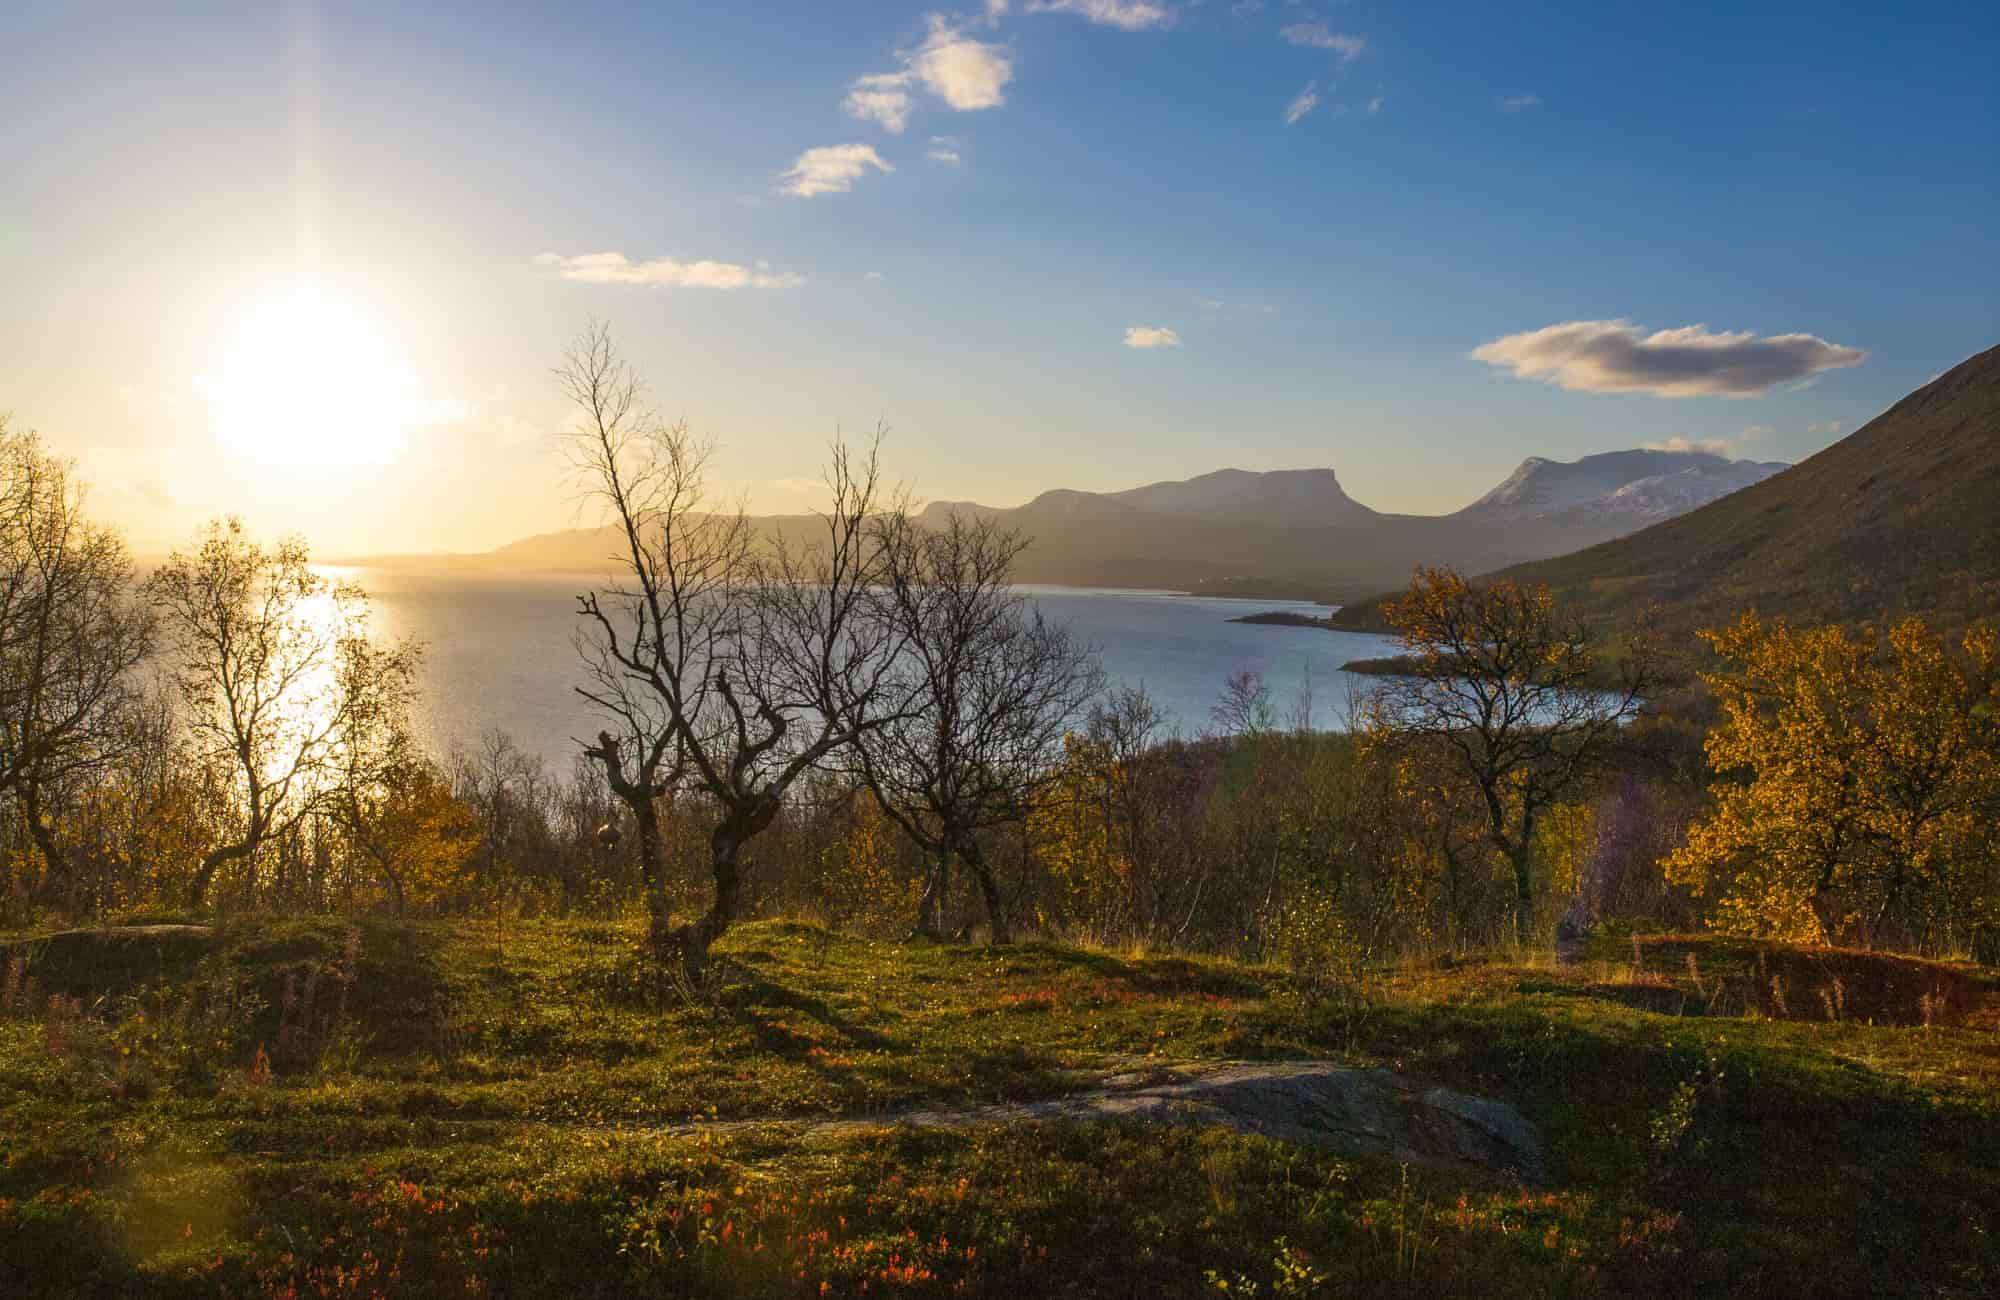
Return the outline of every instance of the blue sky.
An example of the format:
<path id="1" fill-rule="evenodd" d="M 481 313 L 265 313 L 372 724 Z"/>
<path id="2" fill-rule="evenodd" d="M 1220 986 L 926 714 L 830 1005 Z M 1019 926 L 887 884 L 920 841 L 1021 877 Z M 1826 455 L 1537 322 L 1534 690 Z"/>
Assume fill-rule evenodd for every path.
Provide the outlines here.
<path id="1" fill-rule="evenodd" d="M 593 315 L 609 319 L 666 411 L 719 438 L 719 477 L 764 509 L 797 509 L 827 437 L 887 422 L 892 467 L 926 496 L 1012 504 L 1048 487 L 1115 488 L 1222 467 L 1335 466 L 1354 495 L 1378 508 L 1432 513 L 1465 504 L 1528 455 L 1562 457 L 1680 439 L 1762 459 L 1800 459 L 2000 335 L 1999 19 L 1992 5 L 1307 4 L 1086 0 L 957 9 L 895 4 L 90 6 L 15 2 L 0 21 L 10 127 L 0 138 L 0 406 L 77 456 L 141 545 L 172 539 L 218 508 L 305 531 L 333 550 L 476 548 L 572 519 L 547 439 L 564 417 L 546 373 L 565 339 Z M 217 381 L 260 308 L 308 268 L 398 360 L 399 452 L 387 463 L 312 447 L 261 458 L 216 438 Z M 282 393 L 257 389 L 250 410 L 273 441 L 327 439 L 322 412 L 351 385 L 306 366 Z M 808 156 L 865 158 L 843 191 Z M 843 107 L 857 88 L 879 96 L 862 116 Z"/>

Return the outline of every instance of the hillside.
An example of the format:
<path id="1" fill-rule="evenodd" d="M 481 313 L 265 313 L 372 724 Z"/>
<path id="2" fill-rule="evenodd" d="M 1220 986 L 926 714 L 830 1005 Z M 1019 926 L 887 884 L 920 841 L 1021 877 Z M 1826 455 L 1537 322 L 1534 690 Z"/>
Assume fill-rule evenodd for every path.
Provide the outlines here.
<path id="1" fill-rule="evenodd" d="M 0 998 L 0 1294 L 20 1297 L 825 1295 L 1154 1296 L 1233 1295 L 1631 1296 L 1759 1293 L 1989 1295 L 2000 1274 L 1992 1243 L 2000 1114 L 1983 976 L 1923 962 L 1697 938 L 1615 940 L 1572 967 L 1510 960 L 1376 969 L 1357 998 L 1328 1000 L 1272 966 L 1037 943 L 1004 949 L 871 942 L 801 923 L 745 923 L 723 941 L 731 976 L 710 1003 L 648 996 L 630 925 L 540 919 L 491 926 L 243 915 L 219 925 L 63 931 L 0 953 L 28 957 Z M 1254 1088 L 1237 1107 L 1267 1120 L 1236 1124 L 1188 1080 L 1283 1077 L 1321 1079 L 1316 1092 Z M 1961 990 L 1968 1012 L 1913 1030 L 1914 991 Z M 1543 1158 L 1516 1171 L 1480 1136 L 1522 1133 Z M 1832 985 L 1847 991 L 1838 1024 L 1818 1012 Z M 1774 977 L 1789 987 L 1796 1020 L 1771 1000 Z"/>
<path id="2" fill-rule="evenodd" d="M 1534 457 L 1504 483 L 1467 508 L 1439 517 L 1379 513 L 1348 495 L 1332 468 L 1255 472 L 1232 469 L 1110 493 L 1053 489 L 1018 507 L 1000 508 L 968 502 L 932 502 L 919 517 L 934 524 L 958 512 L 994 518 L 1033 539 L 1016 569 L 1021 582 L 1186 589 L 1216 594 L 1301 596 L 1335 602 L 1358 599 L 1400 580 L 1419 562 L 1482 570 L 1553 555 L 1618 536 L 1712 499 L 1780 468 L 1689 452 L 1633 451 L 1586 457 L 1571 464 Z M 355 562 L 396 568 L 508 573 L 600 570 L 617 549 L 617 537 L 605 528 L 543 534 L 475 555 L 374 557 Z M 763 528 L 803 537 L 814 527 L 810 516 L 769 516 L 758 519 Z"/>
<path id="3" fill-rule="evenodd" d="M 1657 604 L 1662 631 L 1678 640 L 1751 609 L 1796 620 L 1879 621 L 1918 611 L 1952 625 L 2000 614 L 2000 347 L 1978 354 L 1906 397 L 1860 429 L 1795 467 L 1669 521 L 1573 554 L 1504 569 L 1504 577 L 1549 585 L 1585 617 L 1616 626 Z M 1379 623 L 1372 600 L 1340 613 L 1342 627 L 1371 628 Z"/>

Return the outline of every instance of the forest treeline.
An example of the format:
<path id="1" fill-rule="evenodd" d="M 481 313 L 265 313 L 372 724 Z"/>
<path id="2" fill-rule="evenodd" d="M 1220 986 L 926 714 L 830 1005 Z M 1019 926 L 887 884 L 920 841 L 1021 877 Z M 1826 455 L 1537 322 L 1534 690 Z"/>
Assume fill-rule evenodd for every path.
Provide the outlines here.
<path id="1" fill-rule="evenodd" d="M 442 754 L 420 742 L 421 648 L 373 633 L 365 591 L 315 570 L 303 542 L 261 543 L 224 519 L 142 577 L 115 533 L 90 519 L 75 471 L 28 432 L 0 427 L 0 927 L 191 909 L 271 909 L 455 916 L 644 914 L 655 958 L 696 975 L 717 936 L 751 914 L 809 914 L 871 935 L 1010 940 L 1025 932 L 1243 954 L 1337 977 L 1363 961 L 1549 942 L 1596 927 L 1696 928 L 1994 958 L 2000 899 L 2000 660 L 1991 628 L 1946 641 L 1915 618 L 1883 629 L 1793 628 L 1755 617 L 1706 634 L 1714 666 L 1694 688 L 1655 679 L 1661 650 L 1644 633 L 1607 646 L 1539 589 L 1424 569 L 1384 612 L 1412 666 L 1350 700 L 1351 731 L 1313 732 L 1311 699 L 1274 700 L 1254 673 L 1228 677 L 1198 733 L 1162 715 L 1140 685 L 1107 685 L 1093 652 L 1011 587 L 1024 539 L 973 517 L 924 528 L 881 475 L 877 442 L 832 448 L 821 533 L 810 541 L 770 539 L 707 491 L 709 444 L 655 415 L 607 331 L 594 326 L 557 372 L 579 413 L 566 438 L 578 484 L 623 536 L 619 578 L 578 594 L 577 688 L 600 722 L 564 772 L 500 732 Z"/>

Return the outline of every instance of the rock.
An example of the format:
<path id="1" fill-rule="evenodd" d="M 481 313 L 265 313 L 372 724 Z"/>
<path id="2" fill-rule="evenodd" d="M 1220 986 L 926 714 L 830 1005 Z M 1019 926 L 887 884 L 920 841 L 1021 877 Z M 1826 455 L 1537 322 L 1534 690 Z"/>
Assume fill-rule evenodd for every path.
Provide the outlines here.
<path id="1" fill-rule="evenodd" d="M 1326 1143 L 1358 1155 L 1386 1155 L 1408 1163 L 1445 1168 L 1503 1170 L 1531 1183 L 1544 1177 L 1541 1145 L 1534 1127 L 1511 1105 L 1438 1087 L 1424 1088 L 1387 1069 L 1362 1070 L 1313 1061 L 1221 1062 L 1130 1071 L 1104 1078 L 1097 1089 L 1041 1102 L 994 1105 L 949 1111 L 915 1111 L 873 1120 L 838 1121 L 817 1126 L 811 1132 L 834 1135 L 893 1125 L 941 1129 L 1054 1120 L 1132 1119 L 1162 1122 L 1216 1124 L 1289 1141 Z"/>

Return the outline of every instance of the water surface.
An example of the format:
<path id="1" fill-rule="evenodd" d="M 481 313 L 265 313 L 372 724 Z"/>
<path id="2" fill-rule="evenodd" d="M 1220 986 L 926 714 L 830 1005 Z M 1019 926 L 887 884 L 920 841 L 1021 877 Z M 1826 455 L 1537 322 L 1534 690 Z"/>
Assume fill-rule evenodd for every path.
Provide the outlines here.
<path id="1" fill-rule="evenodd" d="M 575 597 L 590 581 L 573 575 L 509 577 L 418 574 L 360 568 L 339 571 L 361 582 L 373 597 L 378 630 L 391 636 L 414 635 L 427 644 L 425 709 L 428 740 L 439 749 L 475 741 L 488 728 L 503 728 L 525 749 L 540 754 L 557 773 L 568 772 L 577 749 L 572 738 L 596 732 L 591 707 L 573 692 L 581 677 L 572 638 L 579 625 Z M 1326 610 L 1303 602 L 1202 598 L 1150 591 L 1024 587 L 1049 618 L 1068 622 L 1079 637 L 1099 648 L 1107 676 L 1113 682 L 1142 683 L 1179 729 L 1192 734 L 1210 725 L 1208 712 L 1229 673 L 1248 668 L 1263 673 L 1281 719 L 1289 716 L 1301 683 L 1310 675 L 1315 726 L 1344 725 L 1348 682 L 1357 679 L 1336 670 L 1344 661 L 1393 653 L 1389 638 L 1311 628 L 1231 623 L 1244 614 L 1277 609 L 1323 614 Z"/>

